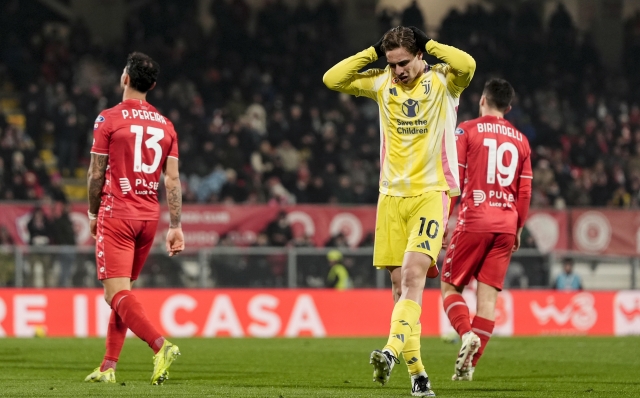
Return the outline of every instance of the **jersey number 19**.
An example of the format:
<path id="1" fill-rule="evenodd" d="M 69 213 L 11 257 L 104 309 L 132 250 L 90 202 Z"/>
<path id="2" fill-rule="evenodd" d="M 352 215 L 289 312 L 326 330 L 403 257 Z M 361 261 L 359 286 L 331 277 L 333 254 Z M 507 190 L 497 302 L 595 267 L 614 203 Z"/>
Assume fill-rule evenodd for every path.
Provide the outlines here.
<path id="1" fill-rule="evenodd" d="M 505 142 L 497 146 L 497 142 L 496 139 L 490 138 L 485 138 L 483 142 L 484 146 L 488 147 L 487 184 L 494 184 L 496 179 L 496 168 L 498 172 L 498 182 L 500 186 L 509 186 L 514 180 L 518 162 L 518 151 L 516 146 L 510 142 Z M 511 160 L 509 164 L 505 166 L 504 163 L 504 156 L 507 151 L 511 154 Z"/>

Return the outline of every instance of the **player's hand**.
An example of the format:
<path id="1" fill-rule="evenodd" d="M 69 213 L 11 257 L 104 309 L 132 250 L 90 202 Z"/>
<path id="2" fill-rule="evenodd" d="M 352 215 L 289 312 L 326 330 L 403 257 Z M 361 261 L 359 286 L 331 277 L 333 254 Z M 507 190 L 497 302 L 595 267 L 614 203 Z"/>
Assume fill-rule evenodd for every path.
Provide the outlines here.
<path id="1" fill-rule="evenodd" d="M 378 42 L 373 45 L 374 48 L 379 59 L 380 58 L 384 56 L 385 56 L 385 52 L 382 49 L 382 43 L 384 36 L 385 35 L 383 35 Z"/>
<path id="2" fill-rule="evenodd" d="M 426 45 L 431 39 L 421 30 L 414 26 L 409 26 L 408 28 L 413 31 L 415 40 L 418 47 L 421 51 L 425 52 L 426 50 Z"/>
<path id="3" fill-rule="evenodd" d="M 170 228 L 167 234 L 166 243 L 166 249 L 170 257 L 174 256 L 184 250 L 185 246 L 184 240 L 184 236 L 181 228 L 180 227 L 176 228 Z"/>
<path id="4" fill-rule="evenodd" d="M 95 239 L 96 239 L 97 233 L 97 220 L 90 220 L 90 230 L 91 236 Z"/>
<path id="5" fill-rule="evenodd" d="M 445 228 L 442 241 L 442 250 L 446 250 L 448 246 L 449 242 L 448 237 L 448 228 Z"/>
<path id="6" fill-rule="evenodd" d="M 521 242 L 521 238 L 522 228 L 519 228 L 517 232 L 512 250 L 512 253 L 517 251 L 518 250 L 519 250 Z"/>

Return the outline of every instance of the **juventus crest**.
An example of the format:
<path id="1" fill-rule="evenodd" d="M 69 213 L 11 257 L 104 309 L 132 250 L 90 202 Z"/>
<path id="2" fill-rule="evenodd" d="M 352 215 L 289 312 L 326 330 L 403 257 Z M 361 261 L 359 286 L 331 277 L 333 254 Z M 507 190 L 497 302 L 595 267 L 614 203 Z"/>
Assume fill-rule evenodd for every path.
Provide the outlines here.
<path id="1" fill-rule="evenodd" d="M 424 95 L 428 95 L 430 91 L 431 87 L 431 80 L 429 79 L 424 79 L 421 83 L 424 89 Z"/>

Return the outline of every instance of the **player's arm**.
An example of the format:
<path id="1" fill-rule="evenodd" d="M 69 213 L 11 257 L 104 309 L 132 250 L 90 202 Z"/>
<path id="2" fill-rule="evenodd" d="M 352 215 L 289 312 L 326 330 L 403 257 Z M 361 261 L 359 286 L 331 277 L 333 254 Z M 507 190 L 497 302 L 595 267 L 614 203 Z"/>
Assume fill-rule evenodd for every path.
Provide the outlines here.
<path id="1" fill-rule="evenodd" d="M 105 176 L 108 165 L 110 140 L 110 136 L 112 128 L 111 123 L 111 119 L 106 112 L 102 112 L 97 118 L 94 124 L 93 143 L 90 152 L 90 163 L 87 175 L 88 198 L 89 206 L 88 214 L 90 221 L 91 234 L 95 237 L 96 219 L 100 206 L 103 186 L 105 182 Z"/>
<path id="2" fill-rule="evenodd" d="M 102 190 L 105 182 L 105 176 L 108 163 L 108 155 L 106 155 L 91 153 L 90 163 L 87 175 L 88 199 L 89 209 L 88 214 L 90 221 L 90 230 L 93 237 L 96 238 L 97 215 L 100 207 Z"/>
<path id="3" fill-rule="evenodd" d="M 94 153 L 91 153 L 90 163 L 87 177 L 88 191 L 89 212 L 93 215 L 97 215 L 100 206 L 102 189 L 105 181 L 105 175 L 108 163 L 108 156 Z"/>
<path id="4" fill-rule="evenodd" d="M 375 100 L 377 90 L 375 82 L 377 77 L 383 70 L 377 69 L 373 69 L 360 73 L 359 72 L 362 68 L 378 59 L 378 54 L 374 45 L 356 54 L 341 61 L 326 72 L 323 77 L 323 82 L 329 89 L 348 94 L 358 96 L 365 96 Z"/>
<path id="5" fill-rule="evenodd" d="M 526 157 L 523 159 L 521 176 L 519 176 L 518 183 L 518 193 L 517 197 L 516 208 L 518 215 L 516 242 L 513 249 L 514 252 L 518 250 L 520 246 L 520 239 L 522 231 L 526 221 L 530 205 L 531 196 L 532 178 L 533 178 L 531 164 L 530 153 L 527 153 Z"/>
<path id="6" fill-rule="evenodd" d="M 165 177 L 164 181 L 167 195 L 167 199 L 170 215 L 170 228 L 177 228 L 181 227 L 181 220 L 182 198 L 181 185 L 179 176 L 178 159 L 168 157 L 165 163 L 164 170 Z"/>
<path id="7" fill-rule="evenodd" d="M 468 148 L 468 135 L 465 123 L 461 123 L 455 131 L 456 147 L 458 162 L 459 179 L 460 193 L 464 192 L 464 187 L 466 178 L 467 170 Z M 451 198 L 451 202 L 449 210 L 449 218 L 453 214 L 453 210 L 458 200 L 458 196 L 456 196 Z"/>
<path id="8" fill-rule="evenodd" d="M 447 75 L 447 86 L 450 92 L 455 96 L 459 96 L 464 89 L 469 86 L 474 74 L 476 67 L 476 63 L 473 57 L 463 51 L 451 46 L 445 45 L 431 39 L 423 32 L 419 29 L 414 27 L 409 27 L 413 32 L 418 46 L 429 54 L 443 61 L 450 66 L 451 70 Z"/>
<path id="9" fill-rule="evenodd" d="M 168 156 L 162 169 L 165 175 L 164 181 L 167 195 L 167 200 L 170 216 L 170 222 L 169 229 L 166 240 L 166 249 L 170 256 L 174 256 L 185 249 L 184 238 L 181 226 L 182 196 L 179 172 L 179 162 L 177 158 Z"/>
<path id="10" fill-rule="evenodd" d="M 445 62 L 451 67 L 451 71 L 447 76 L 447 84 L 448 88 L 452 94 L 459 96 L 464 89 L 469 86 L 475 72 L 476 66 L 475 60 L 467 53 L 454 47 L 446 45 L 431 40 L 426 44 L 426 49 L 428 53 Z"/>

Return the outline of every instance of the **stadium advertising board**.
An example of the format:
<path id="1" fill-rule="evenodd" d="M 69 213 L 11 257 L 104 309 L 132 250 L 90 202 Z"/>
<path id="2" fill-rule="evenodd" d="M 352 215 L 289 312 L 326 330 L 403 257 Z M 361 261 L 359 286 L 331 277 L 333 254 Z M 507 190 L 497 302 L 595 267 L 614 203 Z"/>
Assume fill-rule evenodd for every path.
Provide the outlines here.
<path id="1" fill-rule="evenodd" d="M 393 305 L 387 290 L 368 289 L 345 291 L 301 289 L 243 289 L 199 290 L 177 289 L 138 289 L 136 293 L 149 318 L 164 335 L 182 337 L 301 337 L 387 336 L 389 317 Z M 497 309 L 496 334 L 507 336 L 546 335 L 617 335 L 640 334 L 640 293 L 633 291 L 607 292 L 567 292 L 515 290 L 501 293 Z M 100 289 L 0 289 L 0 336 L 32 337 L 45 331 L 48 336 L 70 336 L 81 337 L 106 335 L 110 312 Z M 439 290 L 427 290 L 424 295 L 422 316 L 423 336 L 437 336 L 451 330 L 442 310 Z"/>
<path id="2" fill-rule="evenodd" d="M 367 234 L 375 230 L 375 206 L 322 206 L 306 205 L 281 207 L 264 205 L 246 206 L 184 205 L 182 215 L 182 221 L 187 247 L 192 248 L 205 248 L 215 246 L 223 235 L 228 234 L 237 245 L 244 246 L 255 242 L 257 234 L 276 218 L 279 211 L 285 211 L 295 235 L 305 234 L 311 236 L 316 246 L 323 246 L 333 235 L 343 232 L 351 246 L 357 246 Z M 563 211 L 534 209 L 530 212 L 527 225 L 542 252 L 546 253 L 555 250 L 569 250 L 591 254 L 603 254 L 633 256 L 640 254 L 640 213 L 621 210 L 571 210 Z M 24 245 L 29 240 L 27 225 L 31 217 L 32 205 L 0 204 L 0 225 L 7 226 L 16 243 Z M 86 215 L 87 207 L 83 204 L 73 204 L 71 218 L 74 224 L 78 244 L 91 247 L 94 243 L 89 232 L 89 223 Z M 158 235 L 162 240 L 168 227 L 169 214 L 163 209 Z"/>

